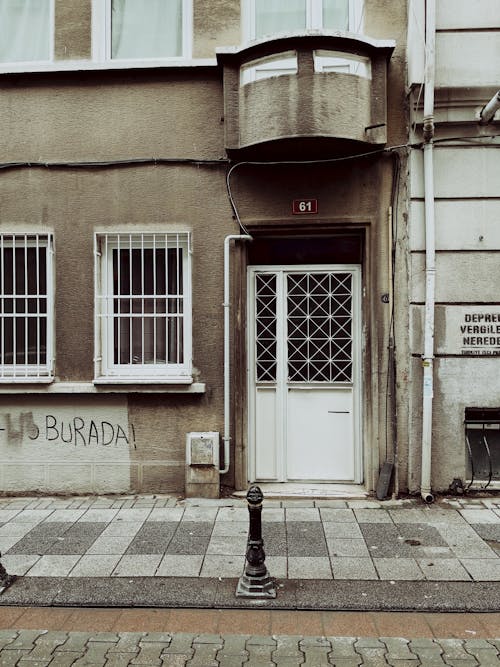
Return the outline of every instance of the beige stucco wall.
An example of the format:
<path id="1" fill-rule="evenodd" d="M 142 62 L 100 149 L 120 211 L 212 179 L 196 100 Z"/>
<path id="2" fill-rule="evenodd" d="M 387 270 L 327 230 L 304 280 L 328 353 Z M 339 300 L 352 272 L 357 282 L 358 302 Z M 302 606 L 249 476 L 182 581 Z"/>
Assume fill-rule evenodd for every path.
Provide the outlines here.
<path id="1" fill-rule="evenodd" d="M 51 231 L 55 240 L 55 296 L 56 382 L 89 383 L 93 380 L 94 331 L 93 240 L 96 232 L 178 230 L 193 232 L 193 357 L 197 381 L 206 385 L 203 394 L 149 393 L 140 388 L 96 395 L 77 393 L 71 396 L 20 394 L 8 397 L 0 392 L 0 424 L 10 417 L 11 433 L 25 424 L 26 434 L 7 443 L 0 438 L 0 458 L 8 457 L 13 467 L 0 480 L 0 490 L 63 492 L 142 490 L 180 492 L 184 489 L 185 436 L 188 431 L 223 431 L 223 333 L 222 324 L 224 236 L 238 231 L 227 197 L 224 165 L 176 164 L 127 165 L 80 168 L 68 166 L 7 169 L 0 180 L 0 231 Z M 61 162 L 131 160 L 156 157 L 218 160 L 224 156 L 222 73 L 216 67 L 5 75 L 1 78 L 2 162 Z M 271 230 L 299 223 L 290 213 L 291 199 L 305 195 L 319 199 L 320 216 L 299 221 L 302 226 L 322 224 L 332 233 L 352 227 L 365 230 L 366 248 L 363 270 L 363 374 L 365 479 L 369 489 L 374 487 L 380 462 L 385 456 L 385 397 L 389 309 L 380 299 L 388 290 L 388 213 L 392 183 L 392 160 L 387 156 L 324 167 L 242 169 L 233 179 L 234 195 L 243 220 L 251 225 L 267 224 Z M 388 142 L 397 144 L 406 133 L 402 78 L 404 54 L 401 1 L 371 3 L 366 16 L 367 33 L 375 37 L 400 39 L 390 70 Z M 194 0 L 194 57 L 212 57 L 214 47 L 239 42 L 241 29 L 239 2 L 207 3 Z M 69 425 L 79 416 L 89 422 L 119 424 L 127 435 L 114 450 L 93 441 L 92 445 L 55 443 L 48 437 L 38 439 L 37 459 L 33 459 L 33 423 L 43 431 L 48 414 Z M 89 3 L 56 3 L 56 56 L 61 59 L 86 59 L 90 52 Z M 233 442 L 243 478 L 244 424 L 232 424 L 243 437 Z M 393 20 L 384 24 L 382 16 L 392 11 Z M 234 470 L 224 481 L 234 482 Z"/>

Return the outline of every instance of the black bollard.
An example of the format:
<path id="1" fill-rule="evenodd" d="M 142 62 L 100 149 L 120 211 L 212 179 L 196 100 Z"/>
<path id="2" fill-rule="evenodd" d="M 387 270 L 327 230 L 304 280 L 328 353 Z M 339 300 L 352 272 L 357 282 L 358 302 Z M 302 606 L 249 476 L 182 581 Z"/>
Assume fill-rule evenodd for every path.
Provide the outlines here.
<path id="1" fill-rule="evenodd" d="M 276 598 L 276 591 L 273 581 L 269 574 L 265 562 L 265 556 L 261 520 L 263 494 L 259 486 L 251 486 L 247 493 L 247 497 L 249 516 L 249 530 L 247 546 L 245 570 L 239 580 L 236 592 L 236 597 L 265 598 Z"/>
<path id="2" fill-rule="evenodd" d="M 9 575 L 4 567 L 0 561 L 0 595 L 17 579 L 17 575 Z M 1 559 L 1 552 L 0 557 Z"/>

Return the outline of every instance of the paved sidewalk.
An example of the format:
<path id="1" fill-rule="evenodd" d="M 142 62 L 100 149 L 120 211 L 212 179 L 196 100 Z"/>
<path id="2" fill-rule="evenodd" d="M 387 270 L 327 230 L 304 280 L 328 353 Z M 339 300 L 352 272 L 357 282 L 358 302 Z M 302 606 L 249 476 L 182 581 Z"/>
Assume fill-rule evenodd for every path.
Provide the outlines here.
<path id="1" fill-rule="evenodd" d="M 22 577 L 0 597 L 0 604 L 229 607 L 256 605 L 282 608 L 500 610 L 500 498 L 442 500 L 428 507 L 415 500 L 377 502 L 372 500 L 265 500 L 262 518 L 267 567 L 279 586 L 276 601 L 248 601 L 234 598 L 235 584 L 243 569 L 249 517 L 245 500 L 181 500 L 166 496 L 54 498 L 0 498 L 0 550 L 6 571 Z"/>

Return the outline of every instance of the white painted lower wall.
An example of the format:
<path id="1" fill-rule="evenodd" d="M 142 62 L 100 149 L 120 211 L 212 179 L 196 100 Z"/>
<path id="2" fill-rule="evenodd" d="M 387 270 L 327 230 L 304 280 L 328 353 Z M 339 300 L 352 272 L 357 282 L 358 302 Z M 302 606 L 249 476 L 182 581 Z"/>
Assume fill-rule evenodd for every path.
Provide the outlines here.
<path id="1" fill-rule="evenodd" d="M 133 425 L 128 422 L 127 397 L 109 396 L 104 400 L 94 397 L 54 397 L 15 396 L 0 398 L 0 490 L 7 493 L 24 492 L 65 493 L 117 493 L 130 491 L 131 452 L 135 446 Z"/>

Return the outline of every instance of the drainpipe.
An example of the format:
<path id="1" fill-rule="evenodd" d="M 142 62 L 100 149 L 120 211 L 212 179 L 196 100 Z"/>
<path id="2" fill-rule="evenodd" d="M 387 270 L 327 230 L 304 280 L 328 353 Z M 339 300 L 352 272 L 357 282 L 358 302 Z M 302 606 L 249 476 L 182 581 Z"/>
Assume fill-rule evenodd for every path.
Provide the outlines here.
<path id="1" fill-rule="evenodd" d="M 433 411 L 433 381 L 434 335 L 435 285 L 435 228 L 434 183 L 433 153 L 434 119 L 435 55 L 435 28 L 436 0 L 426 0 L 425 78 L 423 131 L 424 141 L 423 153 L 424 169 L 425 242 L 425 254 L 426 262 L 425 275 L 426 279 L 425 300 L 424 349 L 422 360 L 423 366 L 422 452 L 421 457 L 421 496 L 426 503 L 431 503 L 435 500 L 431 490 L 432 417 Z"/>
<path id="2" fill-rule="evenodd" d="M 221 475 L 229 472 L 230 460 L 230 354 L 230 250 L 230 244 L 231 240 L 252 240 L 251 236 L 247 234 L 237 235 L 226 235 L 224 242 L 224 301 L 223 305 L 224 309 L 224 433 L 223 437 L 224 449 L 224 467 L 219 470 Z"/>

